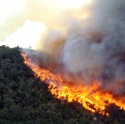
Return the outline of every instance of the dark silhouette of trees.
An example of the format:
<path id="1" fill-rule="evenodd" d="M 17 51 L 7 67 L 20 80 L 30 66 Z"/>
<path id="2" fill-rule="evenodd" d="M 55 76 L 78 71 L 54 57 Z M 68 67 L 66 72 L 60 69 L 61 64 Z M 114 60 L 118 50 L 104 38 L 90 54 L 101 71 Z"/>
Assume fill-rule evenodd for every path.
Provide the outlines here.
<path id="1" fill-rule="evenodd" d="M 48 90 L 48 85 L 40 80 L 40 79 L 35 77 L 34 74 L 31 69 L 24 64 L 24 62 L 23 58 L 21 54 L 20 48 L 16 47 L 17 48 L 11 48 L 3 46 L 0 46 L 0 124 L 124 124 L 125 120 L 125 111 L 121 110 L 115 106 L 108 106 L 106 111 L 110 113 L 112 115 L 110 116 L 103 116 L 97 113 L 92 113 L 89 111 L 84 109 L 83 106 L 76 102 L 68 103 L 64 99 L 64 101 L 59 100 L 53 97 Z"/>

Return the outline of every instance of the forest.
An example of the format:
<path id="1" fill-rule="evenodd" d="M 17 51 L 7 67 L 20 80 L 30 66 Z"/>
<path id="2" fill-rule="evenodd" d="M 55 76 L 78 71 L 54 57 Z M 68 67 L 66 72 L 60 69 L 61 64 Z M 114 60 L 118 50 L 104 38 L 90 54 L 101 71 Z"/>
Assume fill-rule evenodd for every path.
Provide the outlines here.
<path id="1" fill-rule="evenodd" d="M 87 110 L 81 105 L 78 103 L 74 101 L 74 102 L 69 103 L 65 100 L 61 100 L 54 98 L 54 96 L 50 93 L 48 89 L 48 85 L 44 82 L 43 82 L 38 78 L 35 77 L 34 73 L 28 66 L 24 64 L 24 60 L 21 54 L 21 50 L 19 47 L 11 48 L 4 46 L 0 46 L 0 124 L 125 124 L 125 111 L 121 109 L 113 104 L 107 105 L 106 110 L 109 114 L 109 116 L 102 115 L 97 112 L 93 113 Z"/>

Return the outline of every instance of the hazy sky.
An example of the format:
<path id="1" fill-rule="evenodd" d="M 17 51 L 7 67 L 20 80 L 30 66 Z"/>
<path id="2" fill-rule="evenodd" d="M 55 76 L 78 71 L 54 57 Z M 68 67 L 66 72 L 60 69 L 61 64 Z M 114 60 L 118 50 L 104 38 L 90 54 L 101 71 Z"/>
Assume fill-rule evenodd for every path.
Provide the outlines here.
<path id="1" fill-rule="evenodd" d="M 0 41 L 3 41 L 6 37 L 8 35 L 17 30 L 17 28 L 23 25 L 27 19 L 32 20 L 38 21 L 46 23 L 47 23 L 51 22 L 49 21 L 56 18 L 54 17 L 59 14 L 60 16 L 62 13 L 61 11 L 72 8 L 79 8 L 82 4 L 84 0 L 0 0 Z"/>

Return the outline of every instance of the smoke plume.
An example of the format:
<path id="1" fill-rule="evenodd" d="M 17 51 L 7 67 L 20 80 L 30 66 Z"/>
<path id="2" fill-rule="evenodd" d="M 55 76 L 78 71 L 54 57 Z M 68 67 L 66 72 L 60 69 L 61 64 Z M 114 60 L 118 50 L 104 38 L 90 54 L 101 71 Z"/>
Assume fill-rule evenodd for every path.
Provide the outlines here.
<path id="1" fill-rule="evenodd" d="M 78 10 L 69 10 L 68 12 L 64 12 L 62 21 L 60 28 L 48 30 L 44 36 L 39 43 L 39 47 L 38 48 L 42 53 L 41 57 L 39 57 L 41 62 L 46 63 L 46 66 L 50 66 L 50 63 L 57 66 L 53 66 L 57 69 L 55 70 L 61 69 L 61 72 L 67 80 L 79 82 L 85 85 L 92 85 L 93 81 L 99 82 L 100 88 L 113 92 L 115 94 L 120 94 L 125 93 L 125 36 L 125 0 L 94 0 L 87 2 Z M 46 55 L 46 59 L 44 59 L 45 57 Z"/>

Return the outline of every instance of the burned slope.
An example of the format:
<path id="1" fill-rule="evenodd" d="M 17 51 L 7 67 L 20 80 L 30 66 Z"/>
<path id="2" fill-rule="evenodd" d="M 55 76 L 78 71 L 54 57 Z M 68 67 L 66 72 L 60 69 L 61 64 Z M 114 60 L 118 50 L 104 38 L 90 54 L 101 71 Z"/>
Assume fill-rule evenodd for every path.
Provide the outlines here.
<path id="1" fill-rule="evenodd" d="M 115 124 L 124 124 L 125 120 L 125 112 L 114 105 L 109 105 L 107 108 L 107 112 L 109 112 L 111 116 L 103 116 L 97 113 L 92 113 L 86 110 L 79 104 L 77 102 L 67 103 L 67 101 L 63 101 L 56 99 L 52 96 L 48 90 L 47 84 L 46 84 L 39 79 L 34 76 L 34 74 L 31 69 L 24 64 L 24 61 L 22 56 L 21 56 L 19 48 L 12 48 L 12 49 L 1 45 L 0 50 L 0 124 L 23 124 L 57 124 L 81 124 Z"/>

